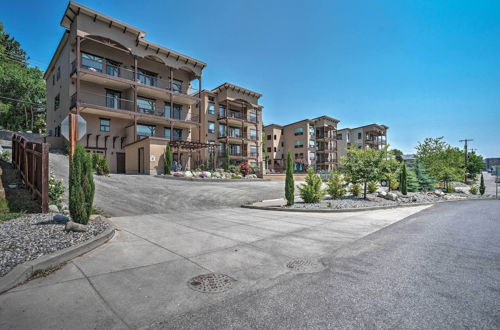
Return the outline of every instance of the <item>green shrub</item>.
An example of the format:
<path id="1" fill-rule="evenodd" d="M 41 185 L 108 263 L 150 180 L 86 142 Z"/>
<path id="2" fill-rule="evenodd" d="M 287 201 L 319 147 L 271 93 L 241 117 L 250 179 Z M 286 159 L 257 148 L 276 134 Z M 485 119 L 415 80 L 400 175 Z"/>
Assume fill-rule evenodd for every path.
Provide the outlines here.
<path id="1" fill-rule="evenodd" d="M 92 153 L 92 165 L 94 169 L 98 169 L 97 168 L 99 161 L 100 157 L 98 153 Z"/>
<path id="2" fill-rule="evenodd" d="M 436 181 L 430 176 L 424 166 L 420 164 L 421 163 L 417 160 L 415 168 L 415 173 L 417 177 L 419 185 L 419 190 L 422 191 L 433 191 L 435 188 Z"/>
<path id="3" fill-rule="evenodd" d="M 478 191 L 478 190 L 477 186 L 473 185 L 472 187 L 471 185 L 470 192 L 471 194 L 476 195 L 477 195 Z"/>
<path id="4" fill-rule="evenodd" d="M 92 158 L 87 154 L 82 146 L 77 145 L 71 162 L 71 166 L 69 186 L 69 207 L 72 220 L 78 223 L 87 224 L 92 211 L 93 201 L 95 188 L 93 180 L 93 173 Z"/>
<path id="5" fill-rule="evenodd" d="M 368 183 L 367 188 L 368 193 L 372 194 L 376 192 L 378 187 L 376 182 L 372 181 Z"/>
<path id="6" fill-rule="evenodd" d="M 357 183 L 353 183 L 352 185 L 351 183 L 350 190 L 349 188 L 351 194 L 356 197 L 360 197 L 362 194 L 362 189 L 361 185 Z"/>
<path id="7" fill-rule="evenodd" d="M 325 194 L 325 191 L 321 188 L 322 182 L 320 177 L 316 174 L 312 168 L 307 168 L 307 175 L 305 178 L 305 184 L 298 186 L 300 193 L 301 197 L 305 203 L 318 203 Z"/>
<path id="8" fill-rule="evenodd" d="M 226 147 L 225 154 L 225 169 L 228 170 L 230 169 L 231 162 L 230 159 L 230 151 L 229 147 Z"/>
<path id="9" fill-rule="evenodd" d="M 339 171 L 333 171 L 330 178 L 327 183 L 327 191 L 330 196 L 334 199 L 338 199 L 342 197 L 346 194 L 345 183 L 343 182 L 343 178 Z"/>
<path id="10" fill-rule="evenodd" d="M 408 170 L 407 173 L 407 190 L 410 192 L 415 192 L 419 191 L 420 187 L 419 182 L 416 175 L 414 171 L 410 170 Z"/>
<path id="11" fill-rule="evenodd" d="M 173 155 L 169 144 L 167 143 L 164 156 L 164 174 L 168 175 L 172 174 L 171 173 L 173 162 Z"/>
<path id="12" fill-rule="evenodd" d="M 480 194 L 483 195 L 484 195 L 486 188 L 485 186 L 483 174 L 481 174 L 480 184 L 479 189 Z"/>
<path id="13" fill-rule="evenodd" d="M 408 190 L 407 183 L 407 173 L 406 164 L 403 164 L 401 175 L 400 184 L 400 188 L 401 192 L 403 195 L 407 195 Z"/>
<path id="14" fill-rule="evenodd" d="M 249 165 L 247 161 L 242 161 L 244 162 L 241 162 L 239 170 L 242 175 L 246 176 L 250 173 L 250 169 Z"/>
<path id="15" fill-rule="evenodd" d="M 48 187 L 49 204 L 57 204 L 62 202 L 62 198 L 65 189 L 61 180 L 58 180 L 51 174 L 49 178 Z"/>
<path id="16" fill-rule="evenodd" d="M 4 152 L 0 152 L 0 160 L 10 163 L 11 161 L 11 153 L 8 151 L 2 151 Z"/>
<path id="17" fill-rule="evenodd" d="M 110 169 L 109 171 L 109 166 L 107 161 L 106 158 L 102 157 L 99 157 L 96 167 L 94 168 L 96 172 L 96 174 L 101 175 L 109 175 Z"/>
<path id="18" fill-rule="evenodd" d="M 447 193 L 454 193 L 455 191 L 454 187 L 451 183 L 447 183 L 445 191 Z"/>
<path id="19" fill-rule="evenodd" d="M 289 151 L 287 155 L 286 169 L 285 190 L 285 197 L 287 201 L 287 205 L 290 206 L 294 204 L 294 189 L 293 167 L 293 163 L 292 159 L 291 154 Z"/>

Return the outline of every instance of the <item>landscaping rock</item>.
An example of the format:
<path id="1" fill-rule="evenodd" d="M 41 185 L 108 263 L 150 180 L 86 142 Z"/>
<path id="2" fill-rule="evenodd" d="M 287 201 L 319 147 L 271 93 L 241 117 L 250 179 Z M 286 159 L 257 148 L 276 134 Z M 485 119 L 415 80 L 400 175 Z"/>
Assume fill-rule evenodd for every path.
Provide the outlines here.
<path id="1" fill-rule="evenodd" d="M 68 205 L 66 203 L 62 202 L 63 203 L 60 203 L 57 205 L 60 211 L 63 211 L 69 209 Z"/>
<path id="2" fill-rule="evenodd" d="M 62 214 L 68 216 L 70 215 L 70 211 L 67 209 L 66 209 L 62 211 Z"/>
<path id="3" fill-rule="evenodd" d="M 383 191 L 379 191 L 378 193 L 378 197 L 385 198 L 387 197 L 387 192 Z"/>
<path id="4" fill-rule="evenodd" d="M 53 220 L 58 223 L 65 223 L 69 221 L 70 221 L 69 217 L 66 216 L 61 214 L 57 214 L 53 216 Z"/>
<path id="5" fill-rule="evenodd" d="M 213 174 L 212 172 L 212 177 L 217 178 L 221 178 L 222 176 L 220 172 L 214 172 Z"/>
<path id="6" fill-rule="evenodd" d="M 440 197 L 445 195 L 445 193 L 443 191 L 439 190 L 435 190 L 434 193 L 436 196 L 440 196 Z"/>
<path id="7" fill-rule="evenodd" d="M 385 198 L 392 201 L 397 201 L 398 199 L 398 195 L 394 193 L 390 192 L 388 192 Z"/>
<path id="8" fill-rule="evenodd" d="M 101 215 L 95 214 L 94 214 L 90 216 L 89 219 L 91 221 L 102 220 L 102 219 Z"/>
<path id="9" fill-rule="evenodd" d="M 208 171 L 205 171 L 201 173 L 204 174 L 207 178 L 211 178 L 212 174 L 212 173 Z"/>
<path id="10" fill-rule="evenodd" d="M 455 191 L 456 193 L 469 194 L 470 192 L 468 187 L 455 187 Z"/>
<path id="11" fill-rule="evenodd" d="M 65 230 L 67 231 L 80 232 L 86 232 L 87 230 L 87 226 L 71 221 L 67 221 L 69 222 L 66 222 Z"/>
<path id="12" fill-rule="evenodd" d="M 193 173 L 190 171 L 185 171 L 184 173 L 184 177 L 190 178 L 193 177 Z"/>
<path id="13" fill-rule="evenodd" d="M 59 209 L 57 205 L 52 204 L 50 205 L 49 206 L 49 212 L 52 213 L 58 213 L 59 211 Z"/>

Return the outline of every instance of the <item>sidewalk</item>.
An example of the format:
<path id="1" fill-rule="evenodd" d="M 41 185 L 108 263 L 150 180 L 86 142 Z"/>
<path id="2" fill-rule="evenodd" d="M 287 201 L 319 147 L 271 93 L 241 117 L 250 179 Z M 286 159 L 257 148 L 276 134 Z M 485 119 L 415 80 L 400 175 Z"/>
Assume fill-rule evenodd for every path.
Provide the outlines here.
<path id="1" fill-rule="evenodd" d="M 428 207 L 422 206 L 407 208 L 343 214 L 324 214 L 318 213 L 298 214 L 237 208 L 169 214 L 161 214 L 113 218 L 112 220 L 120 230 L 109 243 L 81 257 L 75 259 L 60 270 L 44 278 L 31 281 L 0 296 L 0 328 L 13 329 L 40 328 L 75 328 L 88 329 L 99 328 L 114 329 L 143 327 L 161 319 L 220 301 L 247 291 L 265 288 L 296 274 L 289 271 L 284 264 L 295 258 L 318 258 L 328 255 L 331 251 Z M 187 286 L 188 280 L 195 276 L 212 272 L 229 275 L 237 281 L 232 289 L 222 293 L 213 294 L 194 291 Z"/>

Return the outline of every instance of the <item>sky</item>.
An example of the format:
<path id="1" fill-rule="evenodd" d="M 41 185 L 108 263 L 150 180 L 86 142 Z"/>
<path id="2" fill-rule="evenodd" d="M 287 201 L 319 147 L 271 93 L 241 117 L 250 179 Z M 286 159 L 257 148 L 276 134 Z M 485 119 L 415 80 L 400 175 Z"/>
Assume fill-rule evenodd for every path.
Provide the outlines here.
<path id="1" fill-rule="evenodd" d="M 388 140 L 392 147 L 410 154 L 423 138 L 443 136 L 452 146 L 463 147 L 459 140 L 466 138 L 473 139 L 468 146 L 485 157 L 500 157 L 500 1 L 432 0 L 334 0 L 272 1 L 268 0 L 188 1 L 152 0 L 132 1 L 119 0 L 80 0 L 79 3 L 146 31 L 146 39 L 208 63 L 203 72 L 203 88 L 210 89 L 226 81 L 262 93 L 264 124 L 285 124 L 304 119 L 327 115 L 340 120 L 339 128 L 354 127 L 375 123 L 389 125 Z M 59 24 L 67 4 L 64 0 L 16 1 L 1 0 L 0 18 L 6 30 L 18 40 L 36 65 L 43 69 L 47 66 L 63 32 Z"/>

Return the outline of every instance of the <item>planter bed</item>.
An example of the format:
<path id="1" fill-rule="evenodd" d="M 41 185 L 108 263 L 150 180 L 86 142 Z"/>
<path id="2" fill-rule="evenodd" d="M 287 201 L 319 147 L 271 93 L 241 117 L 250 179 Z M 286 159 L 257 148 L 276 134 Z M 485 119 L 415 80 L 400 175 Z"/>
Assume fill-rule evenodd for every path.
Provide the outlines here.
<path id="1" fill-rule="evenodd" d="M 178 177 L 171 175 L 156 175 L 155 177 L 166 179 L 174 180 L 189 181 L 193 181 L 214 182 L 234 182 L 261 181 L 271 181 L 267 179 L 255 178 L 240 178 L 236 179 L 228 178 L 221 178 L 209 177 L 211 178 L 206 177 L 202 178 L 203 177 Z"/>
<path id="2" fill-rule="evenodd" d="M 93 221 L 89 221 L 86 232 L 65 232 L 65 225 L 66 221 L 57 221 L 53 220 L 54 214 L 30 214 L 4 222 L 0 226 L 0 279 L 4 276 L 16 266 L 21 264 L 78 244 L 85 242 L 94 238 L 110 227 L 109 222 L 100 219 Z"/>

